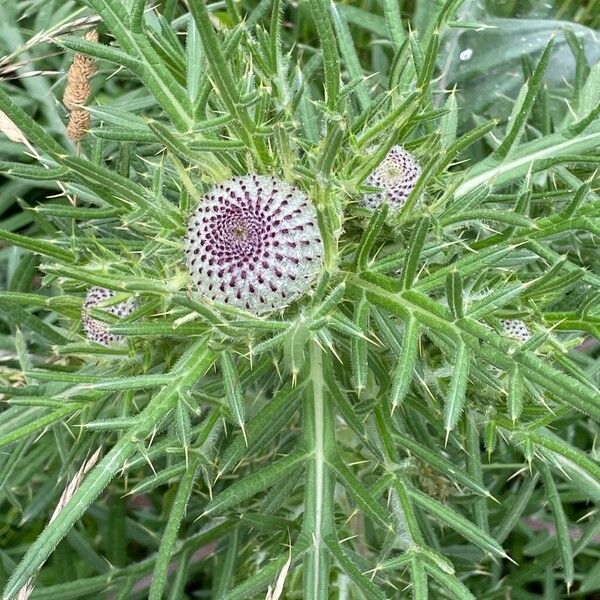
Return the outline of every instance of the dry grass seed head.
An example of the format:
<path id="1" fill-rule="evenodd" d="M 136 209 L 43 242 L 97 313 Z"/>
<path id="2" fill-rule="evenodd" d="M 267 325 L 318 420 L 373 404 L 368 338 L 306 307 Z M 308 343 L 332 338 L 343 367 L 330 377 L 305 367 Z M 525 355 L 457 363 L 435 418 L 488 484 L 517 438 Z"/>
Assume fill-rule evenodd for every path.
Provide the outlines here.
<path id="1" fill-rule="evenodd" d="M 78 143 L 85 135 L 90 128 L 91 120 L 90 114 L 87 110 L 76 109 L 71 112 L 67 128 L 67 132 L 70 139 Z"/>
<path id="2" fill-rule="evenodd" d="M 95 59 L 77 52 L 68 73 L 67 83 L 63 97 L 64 105 L 71 111 L 67 131 L 71 140 L 78 142 L 83 138 L 90 126 L 90 114 L 83 108 L 91 95 L 91 88 L 90 81 L 96 71 L 96 63 Z M 90 30 L 84 37 L 85 41 L 98 42 L 98 35 L 96 30 Z"/>

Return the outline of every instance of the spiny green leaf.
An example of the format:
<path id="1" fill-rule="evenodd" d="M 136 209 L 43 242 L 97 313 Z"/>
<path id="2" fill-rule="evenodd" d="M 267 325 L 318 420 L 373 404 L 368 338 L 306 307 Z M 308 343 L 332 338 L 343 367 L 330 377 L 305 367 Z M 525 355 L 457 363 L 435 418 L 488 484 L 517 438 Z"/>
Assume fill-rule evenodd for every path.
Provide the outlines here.
<path id="1" fill-rule="evenodd" d="M 563 568 L 564 577 L 568 592 L 574 580 L 573 557 L 568 524 L 561 500 L 555 483 L 549 468 L 546 464 L 540 464 L 539 466 L 542 476 L 547 499 L 552 511 L 554 519 L 558 541 L 558 546 Z"/>
<path id="2" fill-rule="evenodd" d="M 365 270 L 367 267 L 370 253 L 381 230 L 385 222 L 388 211 L 388 204 L 384 203 L 381 207 L 377 208 L 373 214 L 364 232 L 358 247 L 356 261 L 358 270 Z"/>
<path id="3" fill-rule="evenodd" d="M 210 514 L 215 515 L 220 513 L 250 497 L 274 485 L 291 471 L 295 467 L 307 458 L 303 451 L 297 450 L 287 456 L 276 461 L 244 478 L 225 489 L 208 503 L 205 508 L 204 515 Z"/>
<path id="4" fill-rule="evenodd" d="M 460 342 L 457 347 L 453 372 L 444 407 L 444 424 L 446 431 L 446 441 L 450 431 L 454 428 L 461 416 L 464 408 L 465 396 L 469 371 L 470 355 L 464 343 Z"/>
<path id="5" fill-rule="evenodd" d="M 508 156 L 512 148 L 518 141 L 537 95 L 543 82 L 543 77 L 548 65 L 555 41 L 552 38 L 545 48 L 539 60 L 535 70 L 529 82 L 524 85 L 521 93 L 515 105 L 507 126 L 507 130 L 506 135 L 498 149 L 494 152 L 492 156 L 501 160 Z"/>
<path id="6" fill-rule="evenodd" d="M 394 431 L 392 435 L 398 444 L 416 456 L 421 460 L 429 464 L 438 470 L 447 477 L 457 481 L 478 494 L 490 497 L 490 492 L 483 485 L 474 479 L 464 471 L 458 468 L 450 461 L 442 455 L 441 450 L 432 449 L 417 441 L 398 431 Z"/>
<path id="7" fill-rule="evenodd" d="M 507 399 L 508 403 L 508 414 L 513 423 L 519 419 L 523 408 L 523 385 L 521 373 L 518 366 L 516 366 L 509 376 L 510 377 L 509 382 Z"/>
<path id="8" fill-rule="evenodd" d="M 221 456 L 219 465 L 221 473 L 228 471 L 240 460 L 245 452 L 253 451 L 269 439 L 273 439 L 298 408 L 298 399 L 303 388 L 304 384 L 294 388 L 288 384 L 274 395 L 269 401 L 246 425 L 247 444 L 243 436 L 232 441 L 230 445 L 226 447 Z"/>
<path id="9" fill-rule="evenodd" d="M 394 371 L 391 396 L 392 409 L 401 404 L 409 390 L 413 377 L 413 371 L 417 356 L 419 340 L 419 325 L 416 319 L 410 314 L 405 322 L 404 332 L 402 346 L 402 351 L 398 359 L 398 362 Z"/>
<path id="10" fill-rule="evenodd" d="M 69 263 L 75 263 L 76 257 L 71 251 L 56 244 L 45 240 L 28 237 L 6 231 L 0 229 L 0 240 L 22 247 L 35 253 Z"/>
<path id="11" fill-rule="evenodd" d="M 414 228 L 408 243 L 408 251 L 406 255 L 406 260 L 402 272 L 402 281 L 403 289 L 410 289 L 417 275 L 418 264 L 423 248 L 429 225 L 429 220 L 423 217 Z"/>
<path id="12" fill-rule="evenodd" d="M 177 539 L 178 532 L 185 514 L 186 508 L 200 461 L 196 455 L 191 456 L 189 466 L 180 480 L 176 495 L 164 530 L 157 556 L 148 597 L 151 600 L 161 600 L 167 581 L 169 564 Z"/>
<path id="13" fill-rule="evenodd" d="M 334 536 L 329 535 L 325 537 L 324 541 L 328 549 L 343 569 L 349 576 L 369 598 L 376 600 L 382 600 L 386 597 L 383 593 L 368 577 L 363 574 L 344 552 L 339 543 Z"/>
<path id="14" fill-rule="evenodd" d="M 177 386 L 165 388 L 155 396 L 140 415 L 139 424 L 129 430 L 87 476 L 72 498 L 56 518 L 31 545 L 23 558 L 12 574 L 4 589 L 4 595 L 9 598 L 15 595 L 43 564 L 56 546 L 123 465 L 129 456 L 135 452 L 137 439 L 142 439 L 154 428 L 159 419 L 170 411 L 180 390 L 190 387 L 202 376 L 215 359 L 214 353 L 206 347 L 206 343 L 202 341 L 190 348 L 181 358 L 174 369 L 180 376 Z"/>
<path id="15" fill-rule="evenodd" d="M 358 395 L 364 390 L 367 384 L 368 372 L 368 351 L 367 342 L 364 338 L 358 337 L 354 337 L 351 341 L 351 361 L 354 385 Z M 369 308 L 371 307 L 364 296 L 356 305 L 354 317 L 354 321 L 358 329 L 362 331 L 369 331 Z"/>
<path id="16" fill-rule="evenodd" d="M 246 444 L 248 443 L 245 428 L 245 410 L 243 397 L 237 374 L 230 351 L 222 351 L 220 363 L 222 372 L 226 396 L 229 407 L 235 420 L 241 428 Z"/>
<path id="17" fill-rule="evenodd" d="M 450 508 L 431 498 L 419 491 L 411 488 L 408 492 L 418 505 L 434 516 L 446 525 L 451 528 L 464 537 L 484 550 L 498 556 L 506 557 L 506 554 L 500 545 L 488 534 L 481 530 L 463 516 Z"/>
<path id="18" fill-rule="evenodd" d="M 462 278 L 459 271 L 454 271 L 449 273 L 446 279 L 446 293 L 448 302 L 452 315 L 456 319 L 460 319 L 464 316 L 463 303 L 463 293 Z"/>

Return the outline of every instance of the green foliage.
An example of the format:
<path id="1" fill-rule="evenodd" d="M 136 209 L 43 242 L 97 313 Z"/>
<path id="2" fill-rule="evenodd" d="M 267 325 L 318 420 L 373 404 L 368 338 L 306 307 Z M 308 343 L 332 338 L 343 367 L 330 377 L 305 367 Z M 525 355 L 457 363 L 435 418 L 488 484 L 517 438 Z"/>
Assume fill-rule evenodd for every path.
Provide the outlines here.
<path id="1" fill-rule="evenodd" d="M 0 138 L 0 340 L 2 355 L 0 371 L 0 581 L 9 600 L 30 582 L 34 598 L 265 598 L 411 598 L 546 599 L 597 593 L 600 477 L 595 446 L 600 420 L 600 252 L 600 202 L 596 169 L 600 131 L 597 13 L 556 1 L 549 21 L 509 8 L 457 0 L 442 2 L 287 3 L 276 0 L 204 3 L 88 0 L 84 2 L 12 2 L 0 27 L 0 74 L 22 60 L 16 77 L 0 82 L 0 109 L 28 142 Z M 194 296 L 183 262 L 183 239 L 188 215 L 215 182 L 252 172 L 277 175 L 304 190 L 316 207 L 325 250 L 322 273 L 313 291 L 283 312 L 260 317 Z M 368 212 L 360 202 L 366 178 L 396 143 L 405 146 L 421 164 L 423 174 L 402 209 Z M 91 130 L 76 149 L 65 136 L 60 96 L 73 50 L 97 58 Z M 104 348 L 84 337 L 79 319 L 86 292 L 95 285 L 113 289 L 116 303 L 135 296 L 135 312 L 120 320 L 99 305 L 92 314 L 126 342 Z M 524 344 L 505 336 L 499 319 L 521 319 L 533 334 Z M 85 42 L 77 29 L 99 20 L 100 42 Z M 99 448 L 103 457 L 85 474 L 79 470 Z M 568 54 L 570 68 L 557 79 L 556 67 Z M 61 501 L 61 495 L 79 471 L 81 478 Z"/>

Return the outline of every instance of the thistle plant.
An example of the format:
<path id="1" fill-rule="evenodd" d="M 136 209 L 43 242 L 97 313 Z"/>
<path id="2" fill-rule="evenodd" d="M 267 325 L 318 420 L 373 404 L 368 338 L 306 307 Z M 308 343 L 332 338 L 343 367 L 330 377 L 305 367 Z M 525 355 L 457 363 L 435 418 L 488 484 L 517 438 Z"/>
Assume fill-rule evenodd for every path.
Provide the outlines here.
<path id="1" fill-rule="evenodd" d="M 0 122 L 10 122 L 11 141 L 2 142 L 2 249 L 0 411 L 1 576 L 4 598 L 300 599 L 478 599 L 587 597 L 597 591 L 600 481 L 595 442 L 599 432 L 600 287 L 598 241 L 600 209 L 596 168 L 600 130 L 599 65 L 589 64 L 581 33 L 561 27 L 507 79 L 524 81 L 503 117 L 471 112 L 454 86 L 453 56 L 472 56 L 460 48 L 465 32 L 485 32 L 489 23 L 461 0 L 416 3 L 414 11 L 388 0 L 357 6 L 321 0 L 206 3 L 90 0 L 33 16 L 29 2 L 7 7 L 7 48 L 0 69 L 18 60 L 41 73 L 0 83 Z M 74 52 L 97 66 L 85 112 L 92 121 L 74 146 L 60 101 Z M 573 56 L 573 79 L 555 92 L 545 78 L 557 53 Z M 594 16 L 556 7 L 558 12 L 593 26 Z M 496 18 L 493 32 L 509 35 L 511 23 Z M 46 32 L 30 44 L 21 36 L 37 28 Z"/>
<path id="2" fill-rule="evenodd" d="M 365 196 L 363 200 L 366 205 L 373 209 L 378 207 L 385 203 L 393 209 L 401 208 L 405 203 L 414 188 L 421 173 L 421 168 L 414 158 L 400 146 L 394 146 L 388 153 L 383 160 L 366 179 L 365 183 L 380 190 Z"/>
<path id="3" fill-rule="evenodd" d="M 526 324 L 522 320 L 516 319 L 502 319 L 500 321 L 506 335 L 511 338 L 519 341 L 524 342 L 531 338 L 531 334 Z"/>
<path id="4" fill-rule="evenodd" d="M 83 304 L 82 317 L 82 326 L 88 340 L 106 346 L 123 342 L 124 337 L 111 333 L 109 326 L 90 315 L 92 309 L 114 297 L 115 293 L 111 290 L 105 288 L 93 287 L 87 294 Z M 118 317 L 126 317 L 132 313 L 134 309 L 134 303 L 130 300 L 107 306 L 107 312 Z"/>
<path id="5" fill-rule="evenodd" d="M 321 266 L 322 242 L 318 228 L 315 210 L 306 196 L 286 183 L 273 178 L 253 175 L 225 181 L 214 188 L 201 201 L 189 220 L 186 239 L 186 260 L 191 280 L 199 297 L 233 305 L 255 313 L 263 313 L 285 308 L 298 296 L 307 293 Z"/>

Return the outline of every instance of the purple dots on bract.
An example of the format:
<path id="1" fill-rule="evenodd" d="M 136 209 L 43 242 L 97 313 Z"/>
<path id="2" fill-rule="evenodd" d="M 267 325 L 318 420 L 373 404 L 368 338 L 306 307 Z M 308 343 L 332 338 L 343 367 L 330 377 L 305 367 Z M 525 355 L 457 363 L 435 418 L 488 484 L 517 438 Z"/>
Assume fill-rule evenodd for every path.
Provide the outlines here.
<path id="1" fill-rule="evenodd" d="M 190 230 L 186 237 L 186 261 L 190 276 L 200 295 L 258 314 L 284 308 L 300 296 L 308 292 L 320 268 L 323 246 L 317 222 L 316 211 L 303 193 L 285 182 L 266 176 L 249 175 L 227 181 L 207 193 L 188 221 Z M 269 251 L 275 240 L 281 251 L 276 254 Z M 202 269 L 214 263 L 224 268 L 216 270 Z M 203 217 L 209 212 L 215 219 L 206 223 Z M 228 191 L 227 197 L 217 193 L 224 186 Z M 193 263 L 190 257 L 199 255 L 202 259 Z"/>
<path id="2" fill-rule="evenodd" d="M 82 310 L 82 324 L 88 340 L 107 346 L 123 343 L 124 339 L 122 336 L 111 333 L 108 324 L 99 320 L 92 318 L 89 314 L 90 309 L 107 300 L 115 296 L 115 292 L 106 288 L 94 287 L 89 290 L 84 302 Z M 135 301 L 132 299 L 119 303 L 103 307 L 105 311 L 119 317 L 125 317 L 132 313 L 135 308 Z"/>
<path id="3" fill-rule="evenodd" d="M 405 203 L 409 195 L 414 188 L 421 173 L 421 168 L 412 155 L 398 145 L 392 148 L 381 163 L 368 177 L 364 182 L 366 186 L 381 188 L 381 191 L 367 194 L 363 197 L 363 203 L 368 207 L 374 210 L 385 202 L 389 203 L 391 210 L 401 208 Z"/>
<path id="4" fill-rule="evenodd" d="M 525 342 L 531 338 L 531 333 L 528 327 L 522 320 L 514 319 L 501 319 L 500 322 L 506 336 L 520 342 Z"/>

